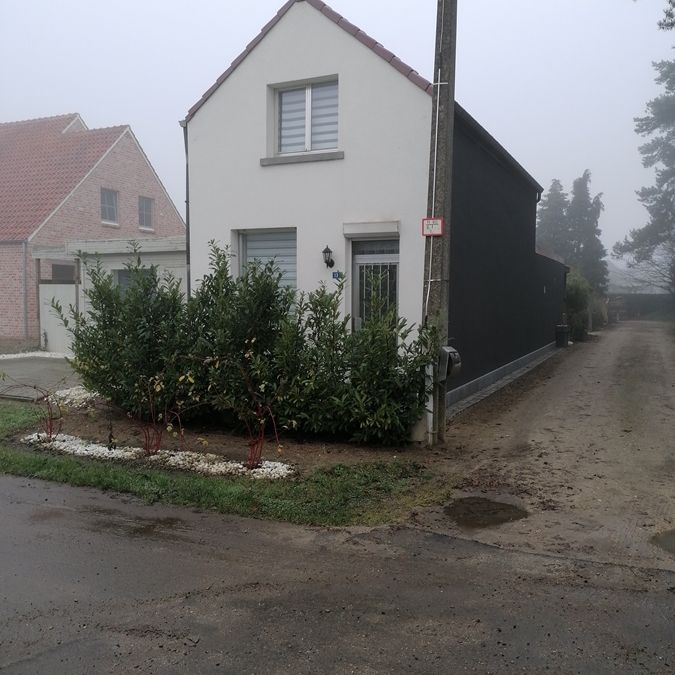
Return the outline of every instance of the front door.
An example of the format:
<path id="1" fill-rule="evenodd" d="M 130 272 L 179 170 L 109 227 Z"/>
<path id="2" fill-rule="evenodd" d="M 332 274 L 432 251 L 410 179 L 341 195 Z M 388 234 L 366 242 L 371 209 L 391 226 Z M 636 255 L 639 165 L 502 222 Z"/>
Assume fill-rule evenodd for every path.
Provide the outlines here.
<path id="1" fill-rule="evenodd" d="M 380 240 L 353 240 L 352 245 L 352 260 L 353 264 L 352 277 L 353 296 L 352 301 L 353 329 L 358 331 L 366 320 L 373 317 L 375 311 L 381 312 L 398 306 L 398 285 L 399 243 L 398 239 L 382 239 Z"/>

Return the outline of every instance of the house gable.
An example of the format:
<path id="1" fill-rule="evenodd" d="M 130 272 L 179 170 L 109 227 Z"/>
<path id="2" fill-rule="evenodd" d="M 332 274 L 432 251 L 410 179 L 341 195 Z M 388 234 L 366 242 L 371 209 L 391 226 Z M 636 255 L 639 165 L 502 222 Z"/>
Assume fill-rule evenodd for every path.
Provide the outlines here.
<path id="1" fill-rule="evenodd" d="M 187 123 L 190 168 L 191 260 L 195 284 L 208 268 L 208 240 L 213 239 L 229 245 L 237 255 L 240 234 L 246 230 L 280 229 L 297 230 L 298 289 L 312 289 L 319 279 L 330 283 L 331 278 L 320 253 L 327 245 L 333 250 L 337 270 L 345 271 L 351 260 L 352 225 L 359 224 L 363 237 L 377 224 L 388 223 L 388 231 L 400 236 L 400 248 L 419 253 L 401 259 L 401 277 L 407 281 L 400 291 L 402 312 L 414 321 L 420 321 L 419 301 L 423 284 L 421 264 L 424 243 L 420 235 L 420 222 L 426 211 L 432 98 L 368 46 L 305 0 L 293 3 L 220 84 Z M 299 153 L 284 158 L 274 140 L 279 91 L 327 81 L 338 82 L 338 122 L 337 147 L 330 151 Z M 283 158 L 284 164 L 263 161 Z"/>
<path id="2" fill-rule="evenodd" d="M 185 234 L 184 223 L 130 130 L 126 128 L 119 138 L 58 208 L 31 238 L 33 244 L 43 246 L 61 246 L 70 239 L 138 239 L 156 236 L 170 236 Z M 101 188 L 117 191 L 119 219 L 117 225 L 101 222 Z M 139 210 L 138 201 L 141 196 L 153 199 L 153 231 L 144 231 L 139 226 Z"/>
<path id="3" fill-rule="evenodd" d="M 262 28 L 260 32 L 235 59 L 210 88 L 205 92 L 197 103 L 190 108 L 186 120 L 190 120 L 208 99 L 262 41 L 294 5 L 303 2 L 315 9 L 384 60 L 391 65 L 414 84 L 428 93 L 432 91 L 431 83 L 378 42 L 346 19 L 320 0 L 290 0 L 284 4 L 273 18 Z"/>
<path id="4" fill-rule="evenodd" d="M 52 280 L 52 261 L 48 259 L 32 260 L 33 246 L 62 247 L 70 239 L 82 238 L 99 239 L 115 236 L 128 239 L 185 235 L 185 226 L 178 212 L 128 126 L 89 130 L 77 113 L 53 117 L 0 124 L 0 279 L 6 292 L 0 296 L 0 316 L 6 317 L 0 328 L 0 337 L 35 344 L 39 341 L 40 330 L 37 286 L 39 280 Z M 115 215 L 115 223 L 102 223 L 101 188 L 106 188 L 116 195 L 118 211 Z M 151 226 L 142 227 L 139 212 L 142 205 L 143 223 L 151 222 Z"/>

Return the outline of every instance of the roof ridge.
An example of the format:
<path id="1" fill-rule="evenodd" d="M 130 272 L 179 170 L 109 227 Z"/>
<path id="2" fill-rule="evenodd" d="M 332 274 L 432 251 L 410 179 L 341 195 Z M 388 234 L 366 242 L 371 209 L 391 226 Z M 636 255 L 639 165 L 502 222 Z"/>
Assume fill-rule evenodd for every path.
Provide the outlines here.
<path id="1" fill-rule="evenodd" d="M 129 129 L 131 128 L 129 124 L 122 124 L 118 125 L 113 125 L 106 127 L 101 127 L 75 130 L 69 133 L 77 134 L 78 133 L 83 133 L 102 132 L 116 130 Z"/>
<path id="2" fill-rule="evenodd" d="M 49 116 L 40 117 L 14 121 L 0 122 L 0 126 L 11 125 L 28 124 L 38 122 L 49 121 L 69 118 L 73 118 L 79 116 L 79 113 L 68 113 L 64 114 Z"/>
<path id="3" fill-rule="evenodd" d="M 262 40 L 296 3 L 306 2 L 324 16 L 329 19 L 387 62 L 409 80 L 428 94 L 432 93 L 433 85 L 425 78 L 377 41 L 345 18 L 321 0 L 288 0 L 267 23 L 263 26 L 258 34 L 249 42 L 241 53 L 232 61 L 230 65 L 204 93 L 198 101 L 188 110 L 185 120 L 189 120 Z"/>

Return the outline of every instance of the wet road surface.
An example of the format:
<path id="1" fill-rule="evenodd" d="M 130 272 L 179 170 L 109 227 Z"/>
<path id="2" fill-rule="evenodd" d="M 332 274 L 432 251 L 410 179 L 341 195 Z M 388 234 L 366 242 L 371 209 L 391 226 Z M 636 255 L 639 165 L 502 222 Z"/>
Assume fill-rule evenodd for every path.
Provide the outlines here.
<path id="1" fill-rule="evenodd" d="M 641 569 L 510 551 L 441 534 L 401 527 L 341 530 L 306 528 L 142 504 L 132 499 L 21 478 L 0 477 L 0 672 L 5 673 L 239 673 L 577 673 L 674 672 L 675 573 L 665 570 Z"/>

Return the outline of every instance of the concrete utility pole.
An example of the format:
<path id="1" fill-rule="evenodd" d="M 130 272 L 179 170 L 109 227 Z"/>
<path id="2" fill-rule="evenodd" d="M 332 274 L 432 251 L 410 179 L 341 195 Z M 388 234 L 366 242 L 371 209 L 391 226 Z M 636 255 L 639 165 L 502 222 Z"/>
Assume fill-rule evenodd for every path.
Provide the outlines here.
<path id="1" fill-rule="evenodd" d="M 443 218 L 445 225 L 442 236 L 427 236 L 425 251 L 425 279 L 423 305 L 424 311 L 424 320 L 438 326 L 441 346 L 447 345 L 448 333 L 451 211 L 454 116 L 457 9 L 457 0 L 438 0 L 434 76 L 428 204 L 428 217 Z M 446 421 L 445 394 L 445 381 L 440 381 L 435 370 L 433 393 L 433 415 L 429 418 L 427 426 L 427 440 L 430 445 L 444 441 Z"/>

